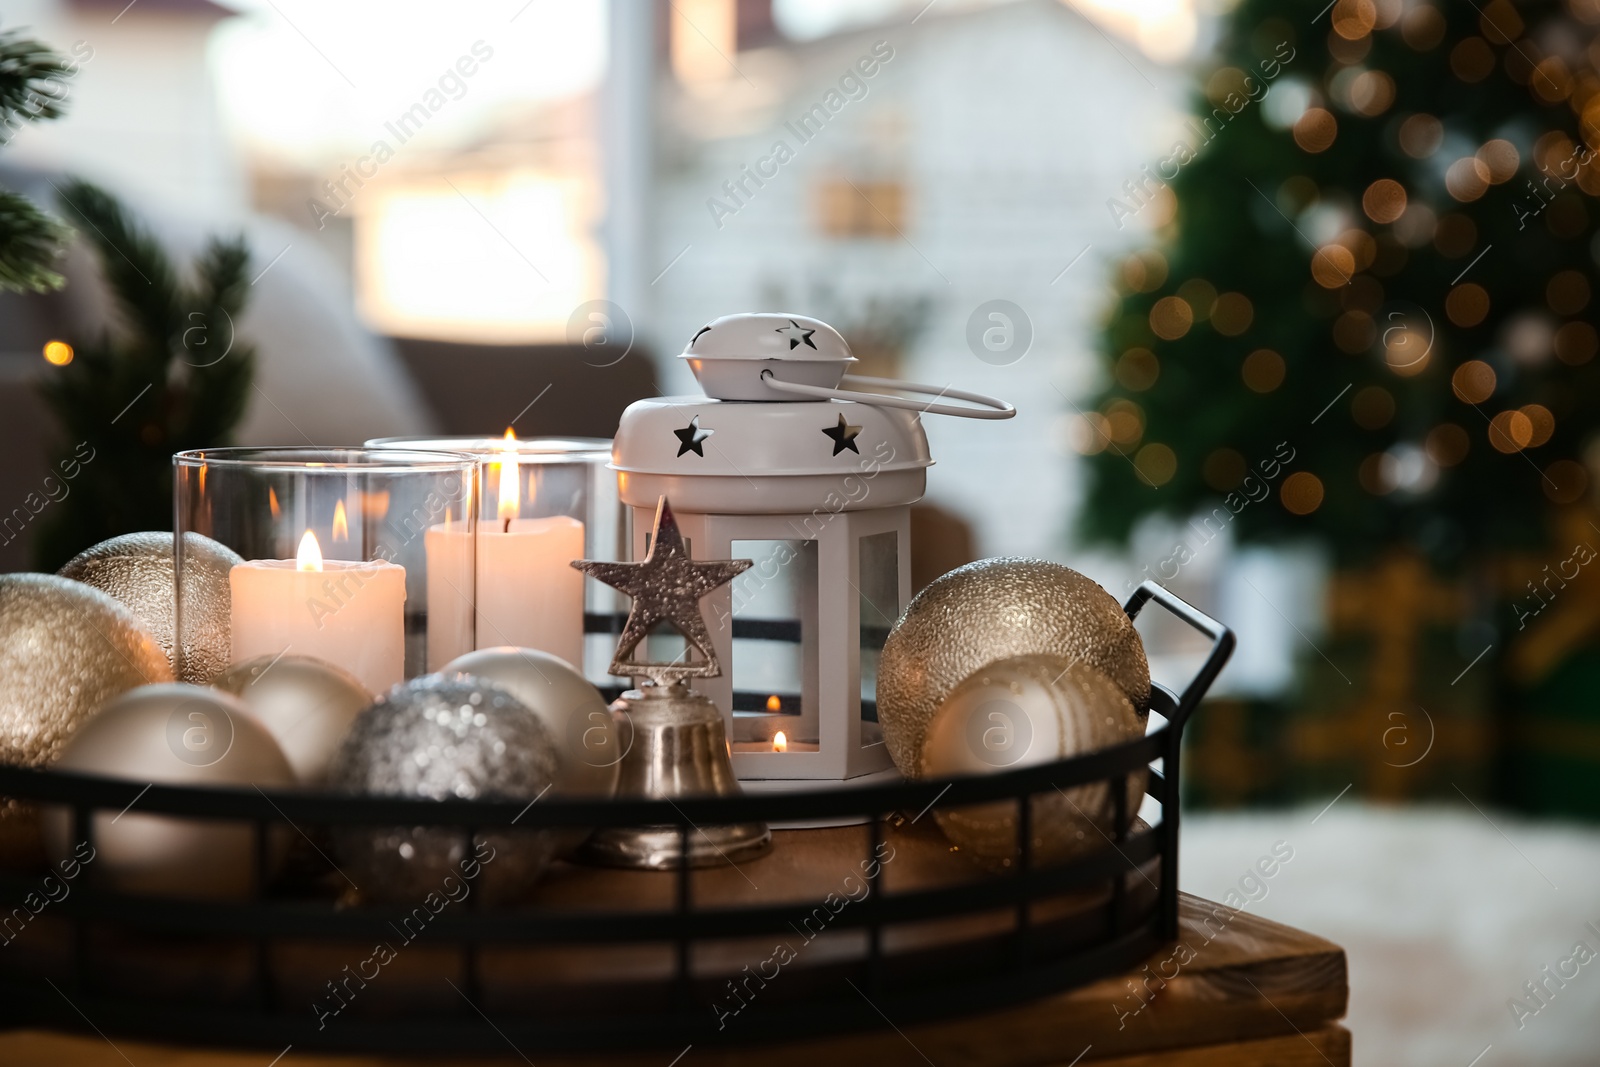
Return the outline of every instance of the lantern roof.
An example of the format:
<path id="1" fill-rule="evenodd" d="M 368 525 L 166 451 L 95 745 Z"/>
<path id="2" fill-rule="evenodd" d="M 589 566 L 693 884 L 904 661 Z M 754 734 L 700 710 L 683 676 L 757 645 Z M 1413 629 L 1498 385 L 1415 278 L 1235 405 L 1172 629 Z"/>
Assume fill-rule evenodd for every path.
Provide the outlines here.
<path id="1" fill-rule="evenodd" d="M 801 385 L 825 394 L 836 389 L 854 358 L 845 339 L 830 325 L 809 316 L 783 313 L 744 313 L 718 318 L 697 332 L 682 354 L 708 395 L 651 398 L 633 403 L 623 413 L 613 445 L 611 467 L 619 472 L 619 490 L 625 502 L 641 506 L 664 492 L 686 512 L 742 514 L 810 512 L 817 509 L 860 510 L 909 504 L 921 498 L 926 486 L 925 469 L 933 463 L 918 412 L 912 408 L 799 395 L 773 387 L 770 382 Z"/>
<path id="2" fill-rule="evenodd" d="M 933 463 L 924 431 L 915 411 L 840 401 L 739 402 L 696 396 L 650 398 L 633 403 L 623 413 L 613 447 L 611 467 L 619 471 L 692 477 L 709 476 L 752 479 L 926 469 Z"/>

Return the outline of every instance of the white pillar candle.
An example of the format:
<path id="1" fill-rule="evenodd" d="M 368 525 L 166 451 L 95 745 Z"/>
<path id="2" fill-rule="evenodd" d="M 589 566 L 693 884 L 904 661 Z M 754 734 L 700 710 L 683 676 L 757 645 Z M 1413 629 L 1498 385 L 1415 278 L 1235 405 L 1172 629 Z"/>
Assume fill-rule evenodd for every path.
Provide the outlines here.
<path id="1" fill-rule="evenodd" d="M 474 577 L 473 542 L 470 534 L 457 522 L 431 526 L 425 533 L 427 612 L 427 663 L 429 672 L 437 672 L 449 662 L 475 649 L 473 605 L 476 589 Z"/>
<path id="2" fill-rule="evenodd" d="M 404 636 L 405 568 L 385 561 L 322 560 L 314 535 L 306 533 L 296 560 L 251 560 L 235 566 L 230 570 L 232 662 L 287 653 L 312 656 L 346 669 L 376 694 L 404 680 Z"/>
<path id="3" fill-rule="evenodd" d="M 537 649 L 559 657 L 581 670 L 583 645 L 583 574 L 570 566 L 571 561 L 584 558 L 584 524 L 568 515 L 523 519 L 481 527 L 477 536 L 477 648 L 507 645 Z"/>

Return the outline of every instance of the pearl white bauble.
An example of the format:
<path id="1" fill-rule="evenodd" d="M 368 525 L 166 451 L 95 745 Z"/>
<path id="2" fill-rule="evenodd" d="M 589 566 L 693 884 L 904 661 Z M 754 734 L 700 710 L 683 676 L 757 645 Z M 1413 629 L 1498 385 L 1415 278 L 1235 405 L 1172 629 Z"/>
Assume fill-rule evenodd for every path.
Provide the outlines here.
<path id="1" fill-rule="evenodd" d="M 74 735 L 53 769 L 168 785 L 254 787 L 270 791 L 294 784 L 292 769 L 273 737 L 236 697 L 211 689 L 172 683 L 135 688 L 110 703 Z M 108 887 L 121 892 L 192 898 L 228 898 L 248 895 L 255 881 L 255 840 L 251 825 L 233 822 L 141 814 L 136 801 L 126 812 L 100 811 L 94 816 L 95 871 Z M 44 818 L 45 842 L 52 862 L 74 853 L 70 811 L 52 807 Z M 288 838 L 273 834 L 272 863 L 280 861 Z"/>
<path id="2" fill-rule="evenodd" d="M 276 738 L 300 784 L 319 785 L 326 779 L 329 764 L 358 714 L 374 700 L 363 684 L 343 669 L 313 657 L 285 655 L 261 657 L 234 665 L 214 680 L 215 687 L 240 698 L 250 711 Z"/>
<path id="3" fill-rule="evenodd" d="M 610 797 L 615 793 L 623 751 L 614 717 L 596 688 L 565 660 L 540 651 L 506 646 L 478 650 L 452 660 L 440 673 L 471 675 L 504 689 L 539 717 L 553 739 L 561 760 L 555 791 L 569 796 Z"/>

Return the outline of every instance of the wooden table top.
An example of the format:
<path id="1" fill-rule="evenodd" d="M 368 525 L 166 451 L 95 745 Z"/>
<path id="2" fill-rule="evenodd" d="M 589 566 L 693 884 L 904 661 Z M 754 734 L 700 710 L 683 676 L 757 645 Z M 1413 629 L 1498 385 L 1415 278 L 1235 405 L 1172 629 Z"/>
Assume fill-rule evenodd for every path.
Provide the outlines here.
<path id="1" fill-rule="evenodd" d="M 1169 1067 L 1349 1065 L 1351 1035 L 1336 1023 L 1345 1014 L 1348 995 L 1346 961 L 1342 948 L 1319 937 L 1185 894 L 1181 900 L 1180 937 L 1135 971 L 996 1012 L 868 1033 L 740 1049 L 688 1048 L 677 1067 L 730 1067 L 759 1058 L 764 1067 L 871 1064 L 875 1067 L 1070 1067 L 1145 1067 L 1159 1063 Z M 272 1053 L 177 1047 L 130 1040 L 23 1030 L 0 1033 L 0 1064 L 23 1067 L 268 1067 Z M 553 1058 L 536 1050 L 507 1048 L 505 1056 L 475 1062 L 510 1065 L 537 1062 L 541 1067 L 667 1067 L 659 1053 L 603 1058 Z M 462 1062 L 456 1059 L 402 1059 L 300 1053 L 290 1048 L 280 1067 L 416 1067 Z"/>

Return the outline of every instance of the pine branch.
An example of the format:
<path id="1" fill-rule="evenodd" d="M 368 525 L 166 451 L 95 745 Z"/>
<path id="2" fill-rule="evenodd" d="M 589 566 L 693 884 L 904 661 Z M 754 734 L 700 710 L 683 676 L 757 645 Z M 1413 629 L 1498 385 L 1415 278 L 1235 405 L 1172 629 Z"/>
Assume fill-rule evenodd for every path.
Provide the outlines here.
<path id="1" fill-rule="evenodd" d="M 63 113 L 66 97 L 65 83 L 75 69 L 65 58 L 38 41 L 21 36 L 19 30 L 0 31 L 0 129 L 10 130 L 26 122 L 57 118 Z"/>
<path id="2" fill-rule="evenodd" d="M 83 470 L 73 493 L 54 509 L 52 523 L 37 545 L 38 564 L 52 569 L 81 548 L 121 533 L 164 528 L 170 523 L 172 491 L 171 454 L 177 450 L 228 444 L 248 404 L 255 363 L 254 349 L 235 335 L 249 295 L 249 253 L 243 238 L 211 241 L 195 263 L 193 286 L 181 285 L 168 255 L 110 194 L 84 182 L 73 182 L 62 193 L 63 202 L 75 210 L 98 253 L 105 278 L 126 319 L 118 333 L 78 344 L 74 362 L 46 376 L 42 391 L 71 443 L 89 443 L 97 458 Z"/>
<path id="3" fill-rule="evenodd" d="M 70 231 L 57 220 L 43 213 L 22 196 L 0 189 L 0 291 L 26 291 L 41 292 L 60 287 L 65 280 L 51 268 L 60 255 L 62 244 Z"/>
<path id="4" fill-rule="evenodd" d="M 86 181 L 76 178 L 57 192 L 68 215 L 79 222 L 83 235 L 97 247 L 105 276 L 135 338 L 139 341 L 139 354 L 148 374 L 164 377 L 184 323 L 179 312 L 177 280 L 170 260 L 152 236 L 130 219 L 122 205 L 106 191 Z"/>
<path id="5" fill-rule="evenodd" d="M 254 374 L 254 349 L 236 338 L 237 324 L 249 290 L 249 252 L 242 236 L 233 240 L 212 240 L 198 263 L 199 284 L 184 336 L 185 361 L 194 369 L 189 373 L 191 405 L 178 447 L 206 447 L 226 443 L 245 411 Z"/>

